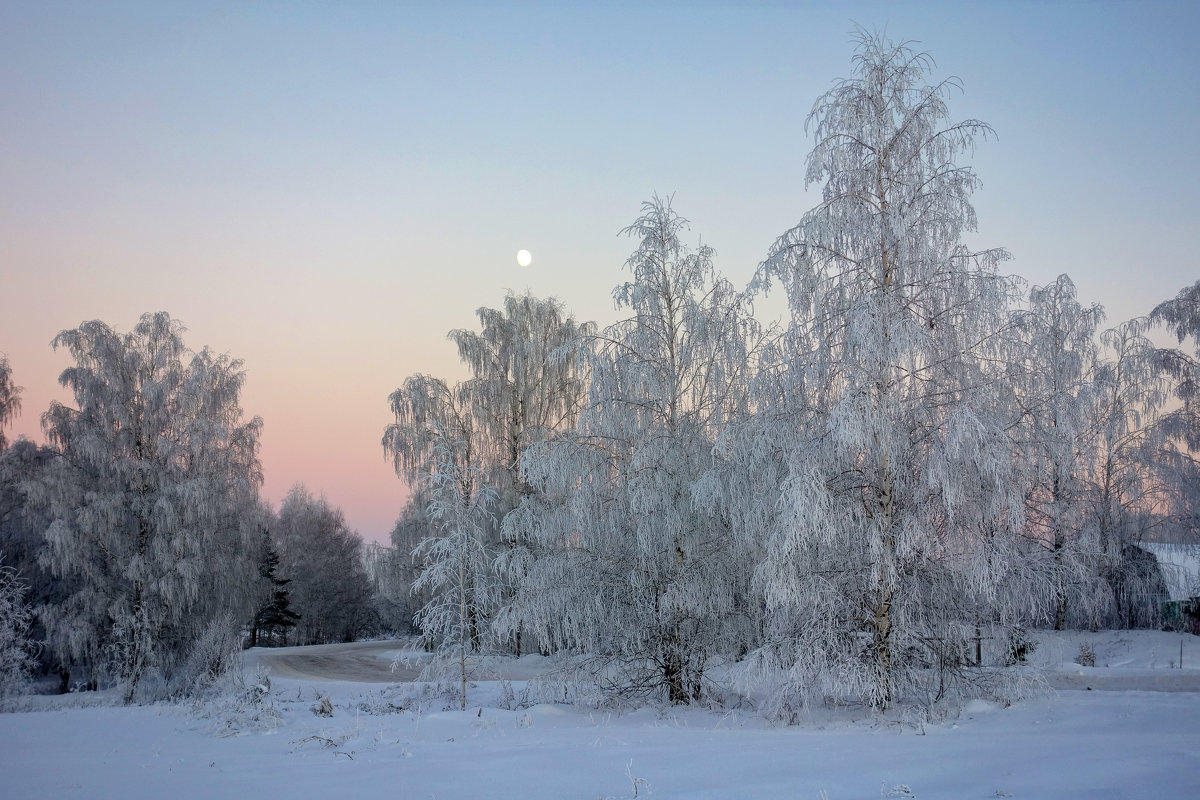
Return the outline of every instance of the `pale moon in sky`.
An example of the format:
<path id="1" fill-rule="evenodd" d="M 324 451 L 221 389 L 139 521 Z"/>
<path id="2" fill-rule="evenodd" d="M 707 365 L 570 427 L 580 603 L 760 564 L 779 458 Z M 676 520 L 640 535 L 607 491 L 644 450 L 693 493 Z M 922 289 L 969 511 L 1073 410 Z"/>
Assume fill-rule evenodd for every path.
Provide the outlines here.
<path id="1" fill-rule="evenodd" d="M 528 267 L 532 261 L 532 255 L 528 250 L 522 249 L 517 252 L 517 262 L 520 267 Z"/>

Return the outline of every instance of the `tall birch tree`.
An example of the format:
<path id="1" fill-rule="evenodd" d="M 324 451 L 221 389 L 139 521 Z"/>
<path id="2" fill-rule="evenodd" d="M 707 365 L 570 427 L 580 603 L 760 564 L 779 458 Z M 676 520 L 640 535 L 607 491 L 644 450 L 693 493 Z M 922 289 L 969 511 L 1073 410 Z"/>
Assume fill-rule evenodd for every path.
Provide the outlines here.
<path id="1" fill-rule="evenodd" d="M 462 509 L 471 509 L 471 525 L 454 527 L 455 535 L 479 536 L 478 548 L 486 553 L 487 539 L 495 524 L 476 524 L 475 509 L 486 507 L 490 513 L 493 503 L 481 504 L 477 496 L 481 492 L 494 494 L 494 489 L 486 483 L 471 387 L 464 382 L 451 386 L 438 378 L 417 374 L 409 378 L 388 397 L 395 421 L 386 428 L 382 442 L 385 453 L 392 459 L 395 470 L 418 494 L 432 490 L 435 475 L 438 490 L 444 493 L 452 486 L 459 496 Z M 461 576 L 468 588 L 464 590 L 479 599 L 467 606 L 470 647 L 476 651 L 482 649 L 496 595 L 491 590 L 495 580 L 489 559 L 472 559 L 463 568 L 470 569 Z M 413 591 L 437 590 L 443 584 L 419 579 L 413 584 Z M 412 554 L 425 568 L 421 545 Z M 440 635 L 436 629 L 425 632 L 431 641 Z M 425 510 L 432 522 L 433 510 L 431 505 Z M 418 613 L 417 624 L 429 616 Z M 439 601 L 435 594 L 425 606 Z M 438 536 L 438 527 L 434 525 L 432 539 Z M 431 504 L 438 499 L 426 494 Z M 442 496 L 442 504 L 450 502 Z"/>
<path id="2" fill-rule="evenodd" d="M 1181 347 L 1159 349 L 1157 356 L 1160 371 L 1174 382 L 1172 391 L 1179 406 L 1164 414 L 1159 426 L 1161 432 L 1179 445 L 1171 449 L 1174 457 L 1168 477 L 1176 488 L 1173 498 L 1172 516 L 1184 535 L 1195 538 L 1200 536 L 1200 466 L 1195 454 L 1200 453 L 1200 280 L 1180 290 L 1176 297 L 1157 306 L 1151 314 L 1151 322 L 1165 326 L 1177 339 Z M 1184 352 L 1182 345 L 1189 337 L 1194 348 L 1191 354 Z"/>
<path id="3" fill-rule="evenodd" d="M 1200 451 L 1200 280 L 1193 285 L 1181 289 L 1177 296 L 1156 306 L 1150 318 L 1153 323 L 1166 326 L 1181 345 L 1190 338 L 1195 349 L 1190 355 L 1179 349 L 1159 350 L 1160 369 L 1176 381 L 1174 393 L 1181 406 L 1165 417 L 1163 424 L 1168 433 L 1184 442 L 1187 448 L 1193 452 Z"/>
<path id="4" fill-rule="evenodd" d="M 675 704 L 699 698 L 709 657 L 744 640 L 749 571 L 717 498 L 723 488 L 711 473 L 720 467 L 714 447 L 724 427 L 747 412 L 747 388 L 762 337 L 744 296 L 716 273 L 709 246 L 689 247 L 682 239 L 689 226 L 662 197 L 644 203 L 641 216 L 624 232 L 639 243 L 626 264 L 632 279 L 614 290 L 616 305 L 630 315 L 598 334 L 579 340 L 589 380 L 585 405 L 573 432 L 532 446 L 522 459 L 525 478 L 541 493 L 509 517 L 514 530 L 543 553 L 527 570 L 507 623 L 525 625 L 547 648 L 583 650 L 603 689 L 620 693 L 661 694 Z"/>
<path id="5" fill-rule="evenodd" d="M 413 550 L 413 558 L 419 562 L 421 571 L 411 590 L 416 594 L 426 593 L 429 598 L 416 614 L 416 624 L 422 631 L 428 647 L 438 653 L 423 677 L 430 678 L 453 672 L 457 679 L 460 708 L 465 711 L 468 682 L 473 667 L 469 655 L 480 650 L 478 623 L 495 608 L 498 585 L 491 572 L 491 558 L 485 544 L 488 529 L 494 524 L 493 505 L 496 499 L 495 489 L 481 480 L 481 475 L 467 475 L 469 471 L 479 472 L 479 468 L 465 465 L 455 458 L 455 448 L 440 427 L 435 426 L 431 448 L 432 466 L 420 485 L 429 495 L 427 510 L 432 533 Z M 472 486 L 471 492 L 463 492 L 463 486 Z"/>
<path id="6" fill-rule="evenodd" d="M 1159 421 L 1169 396 L 1168 378 L 1159 369 L 1159 352 L 1146 334 L 1152 325 L 1147 318 L 1134 318 L 1100 334 L 1102 346 L 1093 387 L 1091 414 L 1094 444 L 1082 475 L 1087 483 L 1087 513 L 1082 525 L 1095 553 L 1093 573 L 1107 590 L 1082 621 L 1094 628 L 1103 622 L 1122 626 L 1157 623 L 1158 603 L 1146 595 L 1156 592 L 1155 575 L 1147 575 L 1143 555 L 1130 548 L 1145 539 L 1155 521 L 1154 510 L 1166 504 L 1164 474 L 1174 464 L 1191 460 L 1173 445 Z"/>
<path id="7" fill-rule="evenodd" d="M 580 336 L 591 332 L 593 325 L 576 323 L 557 300 L 507 293 L 501 309 L 479 308 L 480 331 L 462 329 L 451 331 L 449 337 L 456 344 L 461 360 L 470 368 L 472 376 L 464 386 L 470 397 L 484 461 L 507 508 L 514 507 L 531 490 L 520 478 L 520 458 L 526 447 L 574 424 L 583 394 L 583 380 L 577 359 L 562 356 L 562 349 Z"/>
<path id="8" fill-rule="evenodd" d="M 969 571 L 955 558 L 957 521 L 988 508 L 1005 510 L 995 523 L 1004 529 L 1020 516 L 1020 497 L 996 477 L 1012 455 L 989 413 L 995 374 L 986 367 L 997 354 L 1013 286 L 995 270 L 1007 254 L 1000 249 L 971 250 L 961 238 L 977 226 L 970 198 L 980 181 L 958 158 L 993 131 L 979 120 L 951 121 L 947 99 L 959 85 L 954 78 L 929 83 L 933 59 L 909 46 L 860 31 L 852 78 L 841 80 L 816 101 L 806 125 L 817 141 L 807 161 L 807 182 L 823 184 L 823 201 L 776 241 L 756 280 L 760 287 L 783 286 L 791 316 L 772 395 L 763 404 L 768 448 L 782 452 L 787 472 L 781 487 L 758 495 L 774 512 L 749 517 L 765 521 L 768 546 L 756 579 L 772 618 L 770 651 L 792 670 L 792 693 L 799 698 L 854 697 L 883 708 L 920 681 L 927 666 L 954 662 L 968 648 L 970 595 L 993 580 L 989 571 Z"/>
<path id="9" fill-rule="evenodd" d="M 498 522 L 534 490 L 521 476 L 521 456 L 528 447 L 574 425 L 583 394 L 583 378 L 579 361 L 567 345 L 582 335 L 593 332 L 594 325 L 576 323 L 557 300 L 536 298 L 527 292 L 518 296 L 508 292 L 501 309 L 479 308 L 480 331 L 453 330 L 448 337 L 456 343 L 461 360 L 471 369 L 472 377 L 463 385 L 470 397 L 480 455 L 489 482 L 498 492 L 494 511 Z M 498 557 L 510 556 L 516 543 L 509 537 L 495 544 Z M 510 567 L 525 563 L 533 555 L 526 551 L 521 558 L 503 558 Z M 513 644 L 518 655 L 522 648 L 520 627 L 513 633 Z M 520 573 L 512 573 L 511 580 L 521 580 Z M 511 587 L 504 593 L 511 598 Z M 499 523 L 493 529 L 500 533 Z"/>
<path id="10" fill-rule="evenodd" d="M 1055 630 L 1062 630 L 1068 623 L 1068 605 L 1073 597 L 1076 605 L 1093 606 L 1094 598 L 1088 584 L 1095 573 L 1090 544 L 1082 535 L 1087 507 L 1085 473 L 1095 457 L 1095 437 L 1091 417 L 1097 354 L 1095 337 L 1104 312 L 1098 305 L 1086 307 L 1078 302 L 1075 287 L 1067 275 L 1060 275 L 1053 283 L 1031 289 L 1028 310 L 1015 316 L 1019 333 L 1007 358 L 1021 411 L 1017 434 L 1021 447 L 1016 456 L 1028 459 L 1027 520 L 1032 537 L 1049 556 L 1047 571 L 1054 591 L 1050 614 Z"/>

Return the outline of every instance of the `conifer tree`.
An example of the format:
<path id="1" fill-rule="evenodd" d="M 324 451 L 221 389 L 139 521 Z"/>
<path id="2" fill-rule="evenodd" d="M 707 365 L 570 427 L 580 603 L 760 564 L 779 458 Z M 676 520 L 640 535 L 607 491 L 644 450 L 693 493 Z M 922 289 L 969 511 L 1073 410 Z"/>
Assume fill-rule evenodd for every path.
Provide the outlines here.
<path id="1" fill-rule="evenodd" d="M 263 554 L 259 566 L 259 574 L 267 586 L 268 597 L 255 613 L 252 623 L 250 647 L 258 646 L 260 642 L 260 635 L 266 638 L 267 643 L 274 644 L 276 636 L 281 635 L 285 645 L 288 631 L 296 626 L 300 616 L 291 609 L 290 593 L 287 587 L 292 580 L 278 576 L 280 558 L 270 539 L 269 532 L 264 530 Z"/>

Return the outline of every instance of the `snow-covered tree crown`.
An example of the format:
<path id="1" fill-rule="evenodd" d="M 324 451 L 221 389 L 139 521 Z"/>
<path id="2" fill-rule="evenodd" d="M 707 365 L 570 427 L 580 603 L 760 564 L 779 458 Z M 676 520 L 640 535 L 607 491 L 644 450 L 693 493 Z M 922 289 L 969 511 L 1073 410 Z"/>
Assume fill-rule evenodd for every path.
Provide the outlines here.
<path id="1" fill-rule="evenodd" d="M 887 292 L 920 322 L 934 327 L 939 317 L 957 308 L 945 294 L 951 288 L 939 279 L 955 261 L 972 260 L 989 269 L 1008 255 L 1000 248 L 974 253 L 961 243 L 962 234 L 976 229 L 976 217 L 969 198 L 980 182 L 970 166 L 957 163 L 957 157 L 972 150 L 976 139 L 994 135 L 992 127 L 976 119 L 952 122 L 946 99 L 960 84 L 954 78 L 928 83 L 933 62 L 927 54 L 860 32 L 853 77 L 839 81 L 815 103 L 806 125 L 817 141 L 807 160 L 807 184 L 823 183 L 823 201 L 775 243 L 755 282 L 764 289 L 776 278 L 784 280 L 795 318 L 821 315 L 820 284 L 828 280 L 837 286 L 858 285 L 872 292 Z M 811 264 L 811 269 L 796 271 L 801 261 Z"/>

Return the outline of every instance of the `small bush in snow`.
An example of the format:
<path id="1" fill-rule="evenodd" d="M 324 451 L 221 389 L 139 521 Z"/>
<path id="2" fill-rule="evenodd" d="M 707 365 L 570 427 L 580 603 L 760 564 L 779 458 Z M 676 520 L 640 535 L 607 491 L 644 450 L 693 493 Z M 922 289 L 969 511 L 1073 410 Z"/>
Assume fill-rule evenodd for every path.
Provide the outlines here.
<path id="1" fill-rule="evenodd" d="M 394 691 L 389 695 L 389 691 L 385 690 L 377 693 L 372 693 L 366 696 L 356 705 L 359 712 L 375 716 L 380 716 L 394 714 L 408 710 L 411 699 L 407 696 L 399 696 Z"/>
<path id="2" fill-rule="evenodd" d="M 507 680 L 501 680 L 501 695 L 497 702 L 497 706 L 504 710 L 516 710 L 519 706 L 511 681 Z"/>
<path id="3" fill-rule="evenodd" d="M 1082 666 L 1090 667 L 1094 667 L 1096 662 L 1096 656 L 1092 646 L 1089 642 L 1085 641 L 1080 643 L 1079 649 L 1075 659 L 1076 663 Z"/>
<path id="4" fill-rule="evenodd" d="M 219 736 L 235 736 L 254 731 L 276 730 L 282 725 L 283 717 L 272 698 L 269 674 L 265 668 L 259 667 L 255 673 L 247 679 L 241 671 L 226 673 L 220 681 L 211 684 L 203 697 L 195 696 L 195 711 L 198 717 L 215 719 L 213 731 Z"/>
<path id="5" fill-rule="evenodd" d="M 318 716 L 323 717 L 332 717 L 334 712 L 331 700 L 328 696 L 322 696 L 318 702 L 311 707 L 312 712 Z"/>

